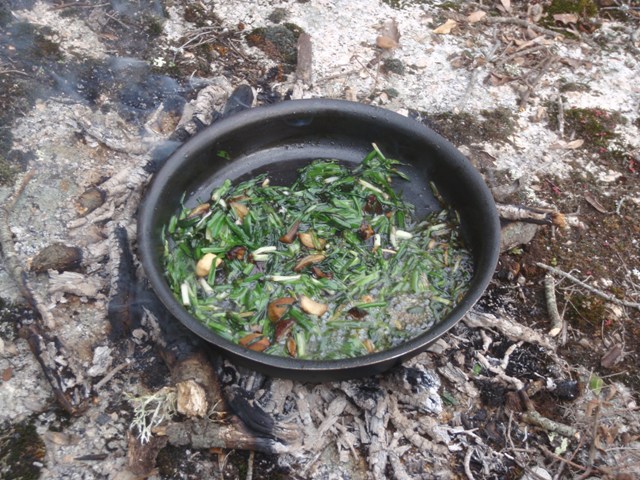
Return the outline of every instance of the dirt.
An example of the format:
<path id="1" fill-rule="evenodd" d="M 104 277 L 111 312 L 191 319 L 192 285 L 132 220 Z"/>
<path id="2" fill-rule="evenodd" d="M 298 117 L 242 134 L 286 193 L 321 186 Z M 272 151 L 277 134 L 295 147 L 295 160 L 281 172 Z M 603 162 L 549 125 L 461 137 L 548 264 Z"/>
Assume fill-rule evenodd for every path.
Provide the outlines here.
<path id="1" fill-rule="evenodd" d="M 0 414 L 0 475 L 16 478 L 126 478 L 132 409 L 126 395 L 150 393 L 168 385 L 171 372 L 148 340 L 146 326 L 120 345 L 109 344 L 106 305 L 112 285 L 113 253 L 106 245 L 113 214 L 75 230 L 68 225 L 111 205 L 134 237 L 135 194 L 122 203 L 102 189 L 102 184 L 134 165 L 145 165 L 152 155 L 142 147 L 169 139 L 188 103 L 214 81 L 252 86 L 260 105 L 291 98 L 332 97 L 374 104 L 412 116 L 451 140 L 481 172 L 501 203 L 547 208 L 580 221 L 585 227 L 540 225 L 533 239 L 502 253 L 493 281 L 477 308 L 526 326 L 554 348 L 516 338 L 497 325 L 474 329 L 461 322 L 429 352 L 406 364 L 426 367 L 440 378 L 442 411 L 435 414 L 401 401 L 399 412 L 411 421 L 411 431 L 404 431 L 397 416 L 387 415 L 387 450 L 402 459 L 400 467 L 389 460 L 382 474 L 375 474 L 370 434 L 374 412 L 363 409 L 345 385 L 297 386 L 293 399 L 317 400 L 304 428 L 325 422 L 330 400 L 343 397 L 350 406 L 330 432 L 332 444 L 318 452 L 305 451 L 297 456 L 167 446 L 159 451 L 152 478 L 273 478 L 380 478 L 537 478 L 554 473 L 562 479 L 580 475 L 591 465 L 593 477 L 627 479 L 634 470 L 615 468 L 637 458 L 639 429 L 637 403 L 640 392 L 640 310 L 606 300 L 603 295 L 640 303 L 640 92 L 635 81 L 639 65 L 640 12 L 636 3 L 625 0 L 564 0 L 478 4 L 457 1 L 387 0 L 380 2 L 324 0 L 163 2 L 151 1 L 77 4 L 12 0 L 0 8 L 0 186 L 3 202 L 28 170 L 34 173 L 8 221 L 18 260 L 26 267 L 49 245 L 63 244 L 83 250 L 81 272 L 100 286 L 92 296 L 48 292 L 53 276 L 27 269 L 27 276 L 58 319 L 57 331 L 85 371 L 101 372 L 88 380 L 94 385 L 123 360 L 133 359 L 137 368 L 126 367 L 95 394 L 85 413 L 74 419 L 61 412 L 23 336 L 38 316 L 23 304 L 4 263 L 0 273 L 0 395 L 7 407 Z M 566 328 L 552 340 L 543 279 L 547 272 L 536 263 L 553 266 L 600 290 L 602 296 L 555 275 L 557 303 Z M 544 417 L 577 429 L 582 442 L 521 421 L 529 400 Z M 304 83 L 295 77 L 297 39 L 305 31 L 313 42 L 312 81 Z M 443 446 L 421 422 L 434 417 L 450 436 L 447 454 L 433 455 L 413 434 Z M 397 394 L 389 375 L 355 384 L 382 397 Z M 510 354 L 503 373 L 525 384 L 524 394 L 481 362 L 480 351 L 494 367 Z M 380 48 L 376 39 L 394 24 L 400 34 L 398 47 Z M 470 22 L 468 15 L 482 9 L 489 20 Z M 109 352 L 102 365 L 93 355 L 99 345 Z M 457 23 L 448 33 L 434 33 L 449 19 Z M 513 20 L 527 20 L 545 30 L 525 29 Z M 577 464 L 581 469 L 544 452 L 543 447 Z"/>

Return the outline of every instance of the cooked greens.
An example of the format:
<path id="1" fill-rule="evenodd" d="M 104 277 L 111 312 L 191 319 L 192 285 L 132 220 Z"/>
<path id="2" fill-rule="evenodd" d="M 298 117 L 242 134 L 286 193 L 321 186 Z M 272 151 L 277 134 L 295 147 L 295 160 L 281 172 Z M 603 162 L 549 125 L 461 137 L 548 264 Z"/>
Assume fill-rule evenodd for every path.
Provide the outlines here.
<path id="1" fill-rule="evenodd" d="M 396 168 L 399 162 L 386 158 L 374 144 L 374 149 L 356 168 L 351 169 L 335 160 L 316 160 L 299 170 L 297 179 L 292 186 L 273 186 L 265 174 L 235 185 L 228 180 L 213 191 L 209 200 L 193 208 L 182 208 L 164 229 L 164 263 L 169 284 L 176 296 L 189 312 L 222 337 L 255 351 L 315 360 L 354 357 L 393 347 L 427 330 L 449 313 L 466 291 L 472 275 L 472 260 L 459 235 L 457 215 L 447 208 L 417 220 L 414 206 L 403 199 L 400 193 L 405 175 Z"/>

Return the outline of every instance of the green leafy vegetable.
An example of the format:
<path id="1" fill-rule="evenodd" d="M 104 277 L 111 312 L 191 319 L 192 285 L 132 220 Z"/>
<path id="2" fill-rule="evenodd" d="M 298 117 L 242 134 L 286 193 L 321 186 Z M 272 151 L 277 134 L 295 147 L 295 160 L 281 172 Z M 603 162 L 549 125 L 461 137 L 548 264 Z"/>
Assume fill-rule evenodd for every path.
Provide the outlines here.
<path id="1" fill-rule="evenodd" d="M 374 144 L 374 150 L 353 170 L 334 160 L 316 160 L 300 170 L 292 186 L 271 186 L 265 174 L 235 185 L 228 180 L 214 190 L 207 202 L 192 208 L 184 208 L 168 222 L 164 230 L 166 279 L 177 297 L 193 315 L 218 334 L 247 348 L 275 355 L 287 355 L 310 359 L 329 359 L 359 356 L 393 347 L 427 330 L 447 315 L 465 293 L 472 275 L 472 261 L 459 236 L 457 215 L 446 208 L 425 218 L 415 218 L 415 207 L 401 198 L 402 183 L 408 177 L 397 169 L 400 163 L 386 158 Z"/>

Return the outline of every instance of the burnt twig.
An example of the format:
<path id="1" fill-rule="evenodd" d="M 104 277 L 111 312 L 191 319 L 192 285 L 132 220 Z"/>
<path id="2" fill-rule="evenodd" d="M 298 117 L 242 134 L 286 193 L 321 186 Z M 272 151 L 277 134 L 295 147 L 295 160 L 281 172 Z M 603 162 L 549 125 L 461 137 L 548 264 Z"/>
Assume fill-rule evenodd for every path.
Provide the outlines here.
<path id="1" fill-rule="evenodd" d="M 71 415 L 77 415 L 86 410 L 91 390 L 90 386 L 73 365 L 65 348 L 57 337 L 49 335 L 35 323 L 29 327 L 26 334 L 26 338 L 31 350 L 42 368 L 45 377 L 51 386 L 54 394 L 59 405 Z"/>

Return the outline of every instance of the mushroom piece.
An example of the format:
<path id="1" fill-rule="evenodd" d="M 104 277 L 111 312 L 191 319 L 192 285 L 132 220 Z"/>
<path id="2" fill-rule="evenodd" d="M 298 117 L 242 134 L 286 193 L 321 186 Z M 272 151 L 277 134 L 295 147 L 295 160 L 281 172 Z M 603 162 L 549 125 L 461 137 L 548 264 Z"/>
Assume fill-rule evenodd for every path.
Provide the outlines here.
<path id="1" fill-rule="evenodd" d="M 300 298 L 300 308 L 305 312 L 314 315 L 318 316 L 322 316 L 328 309 L 328 305 L 321 303 L 315 301 L 303 295 Z"/>
<path id="2" fill-rule="evenodd" d="M 318 237 L 312 232 L 308 231 L 304 232 L 298 234 L 298 238 L 302 244 L 304 246 L 310 249 L 323 250 L 326 244 L 326 240 Z"/>
<path id="3" fill-rule="evenodd" d="M 286 345 L 287 351 L 290 356 L 295 357 L 297 356 L 297 346 L 295 341 L 293 338 L 289 338 L 286 343 Z"/>
<path id="4" fill-rule="evenodd" d="M 297 300 L 292 297 L 283 297 L 275 300 L 269 303 L 267 309 L 267 314 L 270 321 L 274 322 L 278 322 L 285 314 L 288 310 L 291 305 Z"/>
<path id="5" fill-rule="evenodd" d="M 229 204 L 232 209 L 237 217 L 238 217 L 240 221 L 243 221 L 245 216 L 249 213 L 249 210 L 247 206 L 241 203 L 237 202 L 232 202 Z"/>
<path id="6" fill-rule="evenodd" d="M 270 346 L 270 342 L 265 336 L 260 333 L 255 332 L 247 335 L 241 338 L 238 343 L 243 346 L 251 350 L 260 352 L 263 351 Z"/>
<path id="7" fill-rule="evenodd" d="M 280 242 L 284 243 L 289 244 L 293 242 L 298 230 L 300 224 L 299 220 L 295 222 L 287 232 L 287 233 L 283 235 L 279 238 Z"/>
<path id="8" fill-rule="evenodd" d="M 207 212 L 210 208 L 210 204 L 208 203 L 202 203 L 192 209 L 189 213 L 187 217 L 188 219 L 196 217 L 202 215 Z"/>
<path id="9" fill-rule="evenodd" d="M 322 262 L 326 258 L 325 255 L 319 254 L 314 254 L 312 255 L 308 255 L 304 257 L 295 265 L 294 270 L 295 272 L 299 272 L 303 270 L 307 266 Z"/>
<path id="10" fill-rule="evenodd" d="M 215 260 L 215 269 L 222 263 L 222 259 L 221 259 L 216 255 L 212 253 L 207 253 L 197 262 L 195 272 L 197 277 L 204 277 L 209 275 Z"/>
<path id="11" fill-rule="evenodd" d="M 279 320 L 275 325 L 274 339 L 277 343 L 279 341 L 291 332 L 292 328 L 295 323 L 294 319 L 287 318 L 289 319 Z"/>

